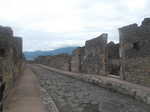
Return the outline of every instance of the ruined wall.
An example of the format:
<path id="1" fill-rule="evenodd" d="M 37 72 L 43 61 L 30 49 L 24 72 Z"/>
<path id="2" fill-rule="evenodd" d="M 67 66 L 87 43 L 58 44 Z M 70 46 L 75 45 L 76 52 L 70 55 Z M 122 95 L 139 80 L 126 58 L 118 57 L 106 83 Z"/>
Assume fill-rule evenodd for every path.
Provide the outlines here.
<path id="1" fill-rule="evenodd" d="M 38 62 L 50 66 L 60 69 L 61 69 L 74 72 L 85 73 L 93 74 L 110 75 L 110 74 L 120 76 L 121 79 L 146 86 L 150 86 L 150 18 L 145 18 L 140 27 L 136 24 L 129 25 L 121 28 L 119 28 L 120 42 L 119 44 L 114 44 L 116 43 L 111 42 L 107 44 L 107 34 L 103 34 L 96 38 L 86 41 L 86 43 L 84 47 L 80 47 L 74 50 L 72 56 L 62 55 L 53 56 L 39 57 L 37 61 Z M 118 79 L 119 77 L 114 76 Z"/>
<path id="2" fill-rule="evenodd" d="M 20 73 L 22 69 L 22 39 L 20 38 L 16 38 L 13 36 L 13 32 L 11 28 L 7 27 L 0 26 L 0 75 L 1 81 L 5 83 L 6 85 L 6 92 L 8 92 L 9 88 L 11 88 L 13 86 L 14 82 L 16 79 L 16 78 Z"/>
<path id="3" fill-rule="evenodd" d="M 142 23 L 141 27 L 136 24 L 134 24 L 127 26 L 123 27 L 119 29 L 120 39 L 120 47 L 121 65 L 121 75 L 122 79 L 132 82 L 147 86 L 149 86 L 150 88 L 150 18 L 146 18 Z"/>
<path id="4" fill-rule="evenodd" d="M 47 65 L 48 65 L 48 59 L 51 57 L 49 56 L 41 56 L 37 57 L 34 61 L 36 63 Z M 29 62 L 29 61 L 28 60 L 28 62 Z"/>
<path id="5" fill-rule="evenodd" d="M 60 55 L 50 56 L 43 56 L 39 57 L 34 61 L 36 62 L 47 65 L 51 67 L 53 67 L 59 69 L 66 70 L 67 71 L 71 71 L 71 66 L 70 62 L 71 60 L 71 56 L 67 54 L 58 54 Z"/>
<path id="6" fill-rule="evenodd" d="M 115 75 L 119 76 L 120 72 L 120 64 L 119 49 L 119 44 L 115 44 L 114 42 L 109 42 L 107 45 L 107 54 L 108 58 L 107 63 L 107 70 L 109 74 Z"/>
<path id="7" fill-rule="evenodd" d="M 73 53 L 71 63 L 71 71 L 74 72 L 88 73 L 97 74 L 104 74 L 109 73 L 115 75 L 119 75 L 120 69 L 119 51 L 119 44 L 114 44 L 116 43 L 111 42 L 107 44 L 107 34 L 103 34 L 98 37 L 88 41 L 86 41 L 86 45 L 83 47 L 78 48 L 73 51 Z"/>
<path id="8" fill-rule="evenodd" d="M 85 47 L 85 51 L 84 56 L 82 62 L 81 71 L 85 73 L 100 74 L 101 74 L 105 73 L 106 69 L 106 64 L 107 58 L 106 54 L 107 38 L 107 34 L 103 34 L 98 37 L 91 40 L 86 41 Z"/>
<path id="9" fill-rule="evenodd" d="M 98 37 L 91 40 L 86 41 L 86 43 L 84 47 L 80 47 L 74 50 L 72 54 L 72 56 L 66 55 L 68 54 L 63 54 L 52 56 L 44 56 L 38 57 L 35 61 L 35 62 L 43 64 L 56 68 L 69 71 L 82 73 L 99 74 L 104 75 L 106 71 L 107 61 L 107 34 L 103 34 Z"/>
<path id="10" fill-rule="evenodd" d="M 76 49 L 75 49 L 72 54 L 71 63 L 71 71 L 74 72 L 82 72 L 81 69 L 82 65 L 83 67 L 82 63 L 83 65 L 84 52 L 85 48 L 84 47 L 80 47 Z"/>

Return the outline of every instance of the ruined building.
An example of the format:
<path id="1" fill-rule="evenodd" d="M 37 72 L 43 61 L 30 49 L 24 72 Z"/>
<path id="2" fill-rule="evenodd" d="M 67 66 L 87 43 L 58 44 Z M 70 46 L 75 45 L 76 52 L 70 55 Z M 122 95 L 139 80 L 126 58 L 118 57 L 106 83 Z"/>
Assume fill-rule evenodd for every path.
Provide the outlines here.
<path id="1" fill-rule="evenodd" d="M 75 49 L 72 54 L 71 63 L 71 71 L 74 72 L 82 72 L 80 71 L 84 68 L 80 68 L 83 67 L 84 53 L 85 53 L 84 49 L 85 51 L 85 47 L 80 47 L 76 49 Z"/>
<path id="2" fill-rule="evenodd" d="M 106 70 L 106 61 L 107 59 L 106 54 L 107 38 L 107 34 L 103 34 L 98 37 L 91 40 L 86 41 L 85 47 L 83 47 L 76 49 L 73 53 L 72 59 L 71 62 L 71 70 L 74 72 L 91 73 L 96 74 L 104 74 Z M 97 61 L 98 60 L 100 61 Z"/>
<path id="3" fill-rule="evenodd" d="M 120 72 L 120 64 L 119 49 L 119 44 L 115 44 L 114 42 L 109 42 L 107 45 L 107 72 L 110 74 L 114 75 L 119 76 Z"/>
<path id="4" fill-rule="evenodd" d="M 51 56 L 51 61 L 46 61 L 46 57 L 41 59 L 42 63 L 47 62 L 48 62 L 47 66 L 48 65 L 59 69 L 65 67 L 64 71 L 65 70 L 81 73 L 95 74 L 109 76 L 117 78 L 121 78 L 120 79 L 150 87 L 150 18 L 145 18 L 141 25 L 141 26 L 134 24 L 120 28 L 119 29 L 119 33 L 120 43 L 116 44 L 112 42 L 107 43 L 107 34 L 104 33 L 96 38 L 86 41 L 86 43 L 84 47 L 80 47 L 74 50 L 72 54 L 71 59 L 70 58 L 66 61 L 64 61 L 64 58 L 60 58 L 62 56 L 60 55 L 59 55 L 59 59 L 53 58 Z M 57 63 L 64 63 L 59 66 L 54 66 L 54 62 Z M 67 70 L 66 67 L 70 67 Z M 68 63 L 67 65 L 66 62 Z"/>
<path id="5" fill-rule="evenodd" d="M 84 52 L 85 52 L 84 54 L 83 63 L 81 69 L 82 72 L 86 73 L 101 74 L 105 73 L 106 69 L 106 61 L 107 59 L 106 54 L 107 38 L 107 34 L 103 34 L 98 37 L 91 40 L 86 41 Z"/>
<path id="6" fill-rule="evenodd" d="M 39 63 L 47 65 L 52 67 L 57 68 L 62 70 L 71 71 L 70 64 L 71 56 L 70 56 L 67 54 L 59 54 L 61 55 L 49 56 L 42 56 L 38 57 L 35 61 Z"/>
<path id="7" fill-rule="evenodd" d="M 22 51 L 22 39 L 18 37 L 14 37 L 13 34 L 13 32 L 11 28 L 10 27 L 6 27 L 0 26 L 0 76 L 1 82 L 5 83 L 5 92 L 8 92 L 11 87 L 13 87 L 14 82 L 21 72 L 22 70 L 22 56 L 23 58 Z"/>
<path id="8" fill-rule="evenodd" d="M 136 25 L 138 24 L 134 24 L 127 26 L 123 27 L 119 29 L 120 39 L 120 48 L 121 66 L 121 74 L 122 79 L 132 82 L 140 84 L 147 86 L 150 86 L 150 18 L 145 18 L 141 26 Z"/>

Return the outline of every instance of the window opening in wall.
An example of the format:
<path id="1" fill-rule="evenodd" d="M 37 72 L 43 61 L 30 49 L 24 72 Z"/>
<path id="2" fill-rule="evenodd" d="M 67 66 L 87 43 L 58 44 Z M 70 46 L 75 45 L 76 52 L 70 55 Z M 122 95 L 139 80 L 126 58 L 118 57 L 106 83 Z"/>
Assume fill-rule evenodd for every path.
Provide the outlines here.
<path id="1" fill-rule="evenodd" d="M 135 42 L 134 44 L 133 42 L 133 49 L 138 50 L 140 50 L 140 47 L 139 42 Z"/>
<path id="2" fill-rule="evenodd" d="M 120 75 L 120 66 L 115 66 L 114 68 L 113 66 L 110 72 L 110 74 L 118 76 Z"/>
<path id="3" fill-rule="evenodd" d="M 119 65 L 115 66 L 111 66 L 111 68 L 109 72 L 109 77 L 120 79 L 120 65 L 118 66 Z"/>
<path id="4" fill-rule="evenodd" d="M 5 57 L 5 49 L 0 49 L 0 57 Z"/>

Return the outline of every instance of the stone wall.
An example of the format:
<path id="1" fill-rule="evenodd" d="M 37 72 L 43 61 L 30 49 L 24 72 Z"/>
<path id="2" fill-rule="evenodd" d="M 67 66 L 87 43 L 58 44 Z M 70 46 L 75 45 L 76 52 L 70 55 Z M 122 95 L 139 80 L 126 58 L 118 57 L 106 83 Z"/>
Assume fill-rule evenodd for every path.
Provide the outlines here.
<path id="1" fill-rule="evenodd" d="M 119 49 L 119 44 L 115 44 L 114 42 L 111 42 L 107 44 L 107 34 L 103 34 L 98 37 L 87 41 L 86 42 L 85 46 L 83 47 L 78 48 L 73 51 L 72 59 L 71 64 L 71 71 L 74 72 L 88 73 L 93 74 L 99 74 L 104 75 L 105 73 L 109 73 L 115 75 L 119 75 L 120 69 Z"/>
<path id="2" fill-rule="evenodd" d="M 74 50 L 71 57 L 67 58 L 67 62 L 66 59 L 62 56 L 45 57 L 43 61 L 42 58 L 40 63 L 48 65 L 59 69 L 63 69 L 69 71 L 83 73 L 93 74 L 104 75 L 122 79 L 130 82 L 135 83 L 146 86 L 150 87 L 150 18 L 145 18 L 140 27 L 136 24 L 129 25 L 121 28 L 119 28 L 120 42 L 121 43 L 116 44 L 112 42 L 108 43 L 107 42 L 107 34 L 103 34 L 96 38 L 86 41 L 86 43 L 84 47 L 80 47 Z M 48 60 L 49 61 L 44 61 L 44 60 Z M 66 65 L 63 63 L 67 63 Z M 49 58 L 51 59 L 46 59 Z"/>
<path id="3" fill-rule="evenodd" d="M 91 40 L 86 41 L 83 61 L 82 62 L 81 71 L 84 73 L 98 74 L 102 74 L 105 73 L 106 69 L 106 61 L 107 59 L 106 54 L 107 38 L 107 34 L 103 34 L 98 37 Z"/>
<path id="4" fill-rule="evenodd" d="M 39 63 L 46 65 L 48 65 L 49 61 L 48 63 L 48 59 L 51 57 L 49 56 L 41 56 L 37 57 L 34 61 L 34 62 Z M 28 61 L 29 64 L 30 62 L 33 63 L 31 61 Z"/>
<path id="5" fill-rule="evenodd" d="M 107 45 L 107 59 L 108 57 L 107 64 L 107 72 L 110 74 L 114 75 L 118 75 L 119 77 L 120 71 L 120 64 L 119 49 L 119 44 L 115 44 L 114 42 L 109 42 Z"/>
<path id="6" fill-rule="evenodd" d="M 36 62 L 46 65 L 56 68 L 68 71 L 71 71 L 71 62 L 70 64 L 71 60 L 71 56 L 67 54 L 59 54 L 61 55 L 49 56 L 41 56 L 37 58 L 36 58 L 35 62 Z"/>
<path id="7" fill-rule="evenodd" d="M 75 72 L 84 73 L 95 74 L 99 74 L 104 75 L 107 69 L 107 63 L 108 59 L 107 54 L 107 34 L 102 34 L 96 38 L 86 41 L 86 43 L 84 47 L 80 47 L 74 50 L 71 56 L 64 54 L 57 55 L 53 56 L 41 56 L 36 59 L 35 62 L 50 66 L 56 68 L 65 70 Z"/>
<path id="8" fill-rule="evenodd" d="M 80 67 L 83 67 L 82 63 L 83 65 L 83 61 L 84 55 L 85 47 L 80 47 L 76 49 L 75 49 L 72 54 L 71 65 L 71 71 L 74 72 L 83 72 L 81 70 L 82 68 Z"/>
<path id="9" fill-rule="evenodd" d="M 22 69 L 22 39 L 17 37 L 15 37 L 13 36 L 13 32 L 11 28 L 10 27 L 6 27 L 0 26 L 0 76 L 1 82 L 5 83 L 5 92 L 8 92 L 11 87 L 13 87 L 14 83 L 14 82 L 20 73 L 21 73 Z"/>
<path id="10" fill-rule="evenodd" d="M 141 26 L 136 25 L 138 24 L 134 24 L 127 26 L 123 27 L 119 29 L 120 39 L 120 47 L 121 65 L 121 75 L 122 79 L 132 82 L 150 87 L 150 18 L 145 18 Z"/>
<path id="11" fill-rule="evenodd" d="M 74 72 L 88 73 L 93 74 L 101 74 L 105 73 L 106 69 L 107 57 L 106 53 L 107 39 L 107 34 L 103 34 L 98 37 L 87 41 L 86 42 L 86 43 L 84 47 L 81 47 L 74 50 L 73 53 L 71 63 L 71 71 Z"/>

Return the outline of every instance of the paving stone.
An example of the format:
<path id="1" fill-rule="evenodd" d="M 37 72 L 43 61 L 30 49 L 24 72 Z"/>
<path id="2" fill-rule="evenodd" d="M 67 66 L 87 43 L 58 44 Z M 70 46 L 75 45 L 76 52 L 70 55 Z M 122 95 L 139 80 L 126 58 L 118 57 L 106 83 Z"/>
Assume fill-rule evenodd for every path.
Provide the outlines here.
<path id="1" fill-rule="evenodd" d="M 47 83 L 44 83 L 44 86 L 43 86 L 47 91 L 49 95 L 53 98 L 60 112 L 150 112 L 150 106 L 143 103 L 141 103 L 136 100 L 134 100 L 130 97 L 122 95 L 118 93 L 113 92 L 95 85 L 78 80 L 59 73 L 52 72 L 42 68 L 36 66 L 32 68 L 36 71 L 36 73 L 41 82 L 49 81 L 49 86 L 47 86 Z"/>

